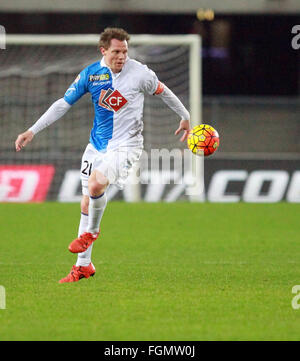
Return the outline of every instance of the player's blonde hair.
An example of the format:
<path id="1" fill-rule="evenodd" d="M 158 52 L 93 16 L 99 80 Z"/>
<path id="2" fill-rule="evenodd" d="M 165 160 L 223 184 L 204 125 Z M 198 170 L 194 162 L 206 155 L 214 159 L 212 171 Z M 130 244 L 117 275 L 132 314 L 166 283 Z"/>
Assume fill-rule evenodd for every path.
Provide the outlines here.
<path id="1" fill-rule="evenodd" d="M 110 48 L 110 44 L 112 39 L 116 39 L 120 41 L 129 41 L 130 37 L 129 35 L 124 29 L 120 28 L 114 28 L 108 27 L 100 34 L 100 37 L 98 45 L 99 50 L 102 47 L 106 49 Z"/>

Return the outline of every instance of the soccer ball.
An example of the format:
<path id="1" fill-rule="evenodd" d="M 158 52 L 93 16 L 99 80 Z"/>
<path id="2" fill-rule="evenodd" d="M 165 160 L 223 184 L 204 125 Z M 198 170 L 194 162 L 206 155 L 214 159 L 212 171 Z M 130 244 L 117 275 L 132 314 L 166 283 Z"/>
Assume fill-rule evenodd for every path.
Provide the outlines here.
<path id="1" fill-rule="evenodd" d="M 217 131 L 211 126 L 206 124 L 201 124 L 196 126 L 190 130 L 187 140 L 188 147 L 194 154 L 208 156 L 212 154 L 216 151 L 219 146 L 219 135 Z"/>

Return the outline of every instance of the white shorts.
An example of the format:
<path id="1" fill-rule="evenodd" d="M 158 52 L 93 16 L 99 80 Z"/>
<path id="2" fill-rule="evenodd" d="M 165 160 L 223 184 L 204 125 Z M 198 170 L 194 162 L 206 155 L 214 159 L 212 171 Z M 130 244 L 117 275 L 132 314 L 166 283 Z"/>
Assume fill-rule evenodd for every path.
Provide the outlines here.
<path id="1" fill-rule="evenodd" d="M 102 173 L 108 180 L 110 184 L 115 184 L 118 188 L 123 189 L 124 185 L 129 174 L 129 172 L 133 165 L 138 161 L 142 154 L 143 147 L 120 147 L 114 150 L 109 150 L 105 152 L 98 152 L 90 142 L 86 148 L 82 158 L 80 175 L 82 184 L 82 191 L 83 195 L 89 195 L 88 188 L 88 180 L 91 173 L 95 169 Z"/>

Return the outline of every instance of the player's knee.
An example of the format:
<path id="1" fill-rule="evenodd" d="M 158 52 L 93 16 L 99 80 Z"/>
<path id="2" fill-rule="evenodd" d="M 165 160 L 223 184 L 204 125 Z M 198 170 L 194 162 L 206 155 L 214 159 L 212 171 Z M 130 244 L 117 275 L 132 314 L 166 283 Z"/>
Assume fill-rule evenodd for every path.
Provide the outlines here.
<path id="1" fill-rule="evenodd" d="M 90 196 L 95 197 L 96 197 L 100 195 L 105 191 L 106 188 L 107 187 L 102 184 L 101 184 L 96 181 L 93 181 L 89 183 L 89 190 Z"/>
<path id="2" fill-rule="evenodd" d="M 99 172 L 93 172 L 89 179 L 88 186 L 90 196 L 95 197 L 96 197 L 104 193 L 109 183 L 107 178 Z"/>

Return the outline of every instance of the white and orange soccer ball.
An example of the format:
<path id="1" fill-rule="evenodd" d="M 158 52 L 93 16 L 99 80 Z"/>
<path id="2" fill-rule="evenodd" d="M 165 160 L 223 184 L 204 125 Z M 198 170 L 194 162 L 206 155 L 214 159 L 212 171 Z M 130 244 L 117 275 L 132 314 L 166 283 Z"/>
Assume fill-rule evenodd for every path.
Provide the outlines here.
<path id="1" fill-rule="evenodd" d="M 200 124 L 191 129 L 188 136 L 187 141 L 188 148 L 196 155 L 201 155 L 208 156 L 214 153 L 218 149 L 219 145 L 219 135 L 217 131 L 211 126 L 207 124 Z"/>

